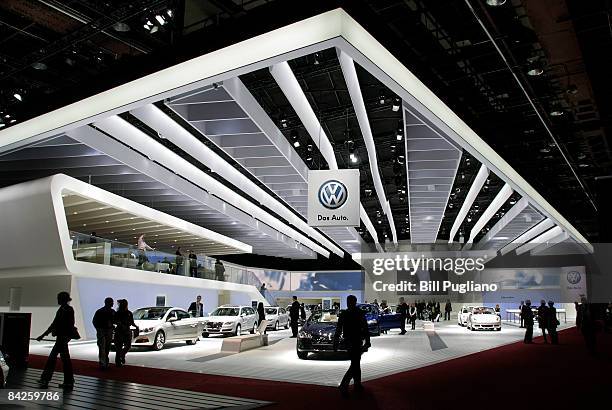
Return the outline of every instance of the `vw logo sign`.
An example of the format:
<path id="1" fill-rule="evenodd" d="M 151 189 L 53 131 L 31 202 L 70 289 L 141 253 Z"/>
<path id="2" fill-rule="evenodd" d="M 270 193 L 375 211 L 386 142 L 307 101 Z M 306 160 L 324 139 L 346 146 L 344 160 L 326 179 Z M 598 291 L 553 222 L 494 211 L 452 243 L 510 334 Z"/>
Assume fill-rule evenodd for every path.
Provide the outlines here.
<path id="1" fill-rule="evenodd" d="M 570 284 L 575 285 L 581 281 L 581 274 L 577 271 L 571 271 L 567 273 L 567 280 Z"/>
<path id="2" fill-rule="evenodd" d="M 348 196 L 348 191 L 346 187 L 342 182 L 335 180 L 328 180 L 321 185 L 318 192 L 318 198 L 321 205 L 328 209 L 337 209 L 346 203 Z"/>

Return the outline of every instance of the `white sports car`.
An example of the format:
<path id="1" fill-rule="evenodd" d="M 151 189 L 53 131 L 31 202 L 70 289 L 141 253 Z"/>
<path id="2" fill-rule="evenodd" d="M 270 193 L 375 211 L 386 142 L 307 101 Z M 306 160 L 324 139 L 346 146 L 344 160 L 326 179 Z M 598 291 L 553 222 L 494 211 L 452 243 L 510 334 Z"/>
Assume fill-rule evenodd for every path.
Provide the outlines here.
<path id="1" fill-rule="evenodd" d="M 184 341 L 188 344 L 195 344 L 197 341 L 203 327 L 203 318 L 195 318 L 181 308 L 167 307 L 148 307 L 139 309 L 133 312 L 134 321 L 139 328 L 140 332 L 132 341 L 132 346 L 149 346 L 155 350 L 161 350 L 167 342 L 176 341 Z"/>
<path id="2" fill-rule="evenodd" d="M 462 307 L 457 316 L 458 325 L 461 326 L 466 326 L 468 322 L 468 320 L 474 306 L 462 306 Z"/>
<path id="3" fill-rule="evenodd" d="M 479 329 L 482 330 L 492 330 L 501 331 L 501 319 L 498 315 L 493 308 L 487 307 L 473 307 L 468 319 L 467 325 L 468 329 L 474 331 Z"/>

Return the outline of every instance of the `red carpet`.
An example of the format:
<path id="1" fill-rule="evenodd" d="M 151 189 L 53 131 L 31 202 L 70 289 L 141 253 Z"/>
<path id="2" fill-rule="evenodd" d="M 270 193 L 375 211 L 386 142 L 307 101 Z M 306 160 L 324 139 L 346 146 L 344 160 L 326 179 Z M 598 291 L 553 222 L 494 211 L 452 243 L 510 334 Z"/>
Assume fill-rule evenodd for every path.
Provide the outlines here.
<path id="1" fill-rule="evenodd" d="M 612 334 L 598 334 L 599 355 L 593 358 L 587 354 L 581 334 L 574 328 L 560 332 L 561 345 L 555 346 L 542 344 L 541 338 L 535 339 L 536 344 L 528 345 L 517 343 L 418 369 L 366 382 L 366 392 L 346 399 L 340 398 L 337 388 L 209 375 L 128 366 L 103 372 L 99 371 L 96 362 L 73 360 L 76 373 L 90 376 L 205 392 L 272 401 L 278 403 L 271 408 L 297 410 L 319 408 L 388 409 L 530 409 L 539 407 L 557 409 L 609 408 L 612 395 Z M 31 367 L 42 368 L 45 358 L 41 356 L 30 356 Z"/>

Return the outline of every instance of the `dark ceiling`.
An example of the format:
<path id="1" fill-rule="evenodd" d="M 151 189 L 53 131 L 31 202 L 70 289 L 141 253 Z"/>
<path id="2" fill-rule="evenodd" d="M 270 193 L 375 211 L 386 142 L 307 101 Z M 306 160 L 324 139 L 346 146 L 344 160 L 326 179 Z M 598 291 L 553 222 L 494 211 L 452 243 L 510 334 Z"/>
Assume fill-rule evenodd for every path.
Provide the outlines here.
<path id="1" fill-rule="evenodd" d="M 591 198 L 596 204 L 595 177 L 609 175 L 612 162 L 609 146 L 612 124 L 612 32 L 609 25 L 610 3 L 603 0 L 540 0 L 508 1 L 500 7 L 489 7 L 484 0 L 470 0 L 474 15 L 464 0 L 419 1 L 401 0 L 317 1 L 161 0 L 137 1 L 49 0 L 5 0 L 0 3 L 0 106 L 4 127 L 201 54 L 337 6 L 342 6 L 447 104 L 590 240 L 598 240 L 598 216 Z M 367 154 L 334 50 L 329 50 L 289 62 L 324 128 L 335 145 L 338 163 L 361 168 L 363 176 L 362 199 L 382 242 L 390 232 L 370 182 Z M 399 238 L 409 238 L 403 145 L 394 139 L 402 113 L 392 109 L 395 96 L 361 68 L 357 69 L 374 135 L 387 196 L 391 203 Z M 307 133 L 266 69 L 240 77 L 289 139 L 300 138 L 300 152 L 311 168 L 325 167 Z M 464 155 L 439 237 L 445 237 L 480 164 Z M 503 185 L 493 175 L 486 189 L 480 194 L 471 210 L 486 206 Z M 476 18 L 482 20 L 507 62 L 507 66 Z M 347 163 L 352 148 L 360 159 L 358 164 Z M 467 233 L 474 221 L 466 219 L 460 231 Z M 541 69 L 541 75 L 529 76 L 528 70 Z M 518 197 L 512 197 L 504 207 L 505 211 Z M 163 26 L 154 16 L 163 16 Z M 524 91 L 511 73 L 515 73 Z"/>

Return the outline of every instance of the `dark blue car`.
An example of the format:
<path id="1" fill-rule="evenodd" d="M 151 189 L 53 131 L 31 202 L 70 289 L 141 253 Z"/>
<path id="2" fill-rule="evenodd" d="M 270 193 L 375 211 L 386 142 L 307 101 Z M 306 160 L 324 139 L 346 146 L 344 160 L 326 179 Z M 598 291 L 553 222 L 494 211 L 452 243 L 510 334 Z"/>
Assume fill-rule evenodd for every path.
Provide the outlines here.
<path id="1" fill-rule="evenodd" d="M 375 336 L 379 336 L 381 333 L 390 329 L 399 328 L 401 323 L 400 314 L 394 312 L 386 313 L 380 310 L 378 306 L 373 304 L 357 304 L 358 307 L 365 312 L 366 319 L 368 324 L 368 328 L 371 335 Z"/>

